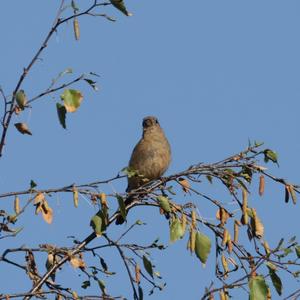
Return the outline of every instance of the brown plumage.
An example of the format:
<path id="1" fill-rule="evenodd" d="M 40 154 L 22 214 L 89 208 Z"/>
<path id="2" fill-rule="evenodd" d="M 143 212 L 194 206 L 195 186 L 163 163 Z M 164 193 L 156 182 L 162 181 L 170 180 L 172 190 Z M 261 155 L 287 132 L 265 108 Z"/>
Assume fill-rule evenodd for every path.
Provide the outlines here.
<path id="1" fill-rule="evenodd" d="M 129 163 L 129 168 L 137 172 L 138 176 L 128 177 L 128 186 L 125 192 L 129 192 L 143 185 L 148 181 L 154 180 L 159 178 L 166 172 L 171 160 L 171 149 L 168 141 L 156 117 L 152 116 L 148 116 L 143 119 L 143 133 L 142 137 L 133 150 Z M 116 224 L 121 224 L 125 222 L 121 215 L 116 219 Z M 133 200 L 132 197 L 128 197 L 125 201 L 125 205 L 128 205 Z"/>

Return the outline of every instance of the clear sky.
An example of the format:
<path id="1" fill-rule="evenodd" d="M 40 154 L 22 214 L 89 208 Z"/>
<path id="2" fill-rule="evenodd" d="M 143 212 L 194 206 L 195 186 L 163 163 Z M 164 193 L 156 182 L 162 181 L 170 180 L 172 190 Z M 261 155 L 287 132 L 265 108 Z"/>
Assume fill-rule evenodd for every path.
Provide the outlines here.
<path id="1" fill-rule="evenodd" d="M 14 127 L 10 128 L 4 155 L 0 162 L 0 193 L 27 189 L 32 178 L 40 188 L 57 187 L 74 183 L 78 184 L 109 178 L 126 166 L 133 147 L 141 135 L 141 119 L 149 114 L 157 116 L 171 143 L 173 155 L 168 174 L 182 171 L 192 164 L 200 162 L 214 162 L 245 149 L 249 139 L 264 141 L 267 147 L 278 151 L 280 168 L 269 166 L 275 176 L 288 178 L 291 182 L 300 183 L 299 172 L 300 54 L 300 2 L 295 0 L 285 1 L 274 0 L 256 1 L 205 1 L 201 0 L 181 1 L 127 1 L 126 6 L 133 16 L 128 18 L 112 7 L 107 7 L 102 11 L 117 18 L 115 23 L 99 18 L 86 16 L 80 19 L 81 38 L 78 42 L 74 40 L 72 22 L 62 26 L 50 41 L 40 60 L 34 67 L 22 87 L 30 98 L 43 91 L 57 74 L 67 68 L 72 68 L 75 76 L 85 72 L 95 72 L 101 76 L 97 79 L 100 90 L 96 92 L 82 82 L 74 87 L 82 91 L 84 99 L 77 113 L 67 116 L 67 130 L 62 129 L 57 118 L 55 103 L 59 100 L 59 92 L 53 97 L 46 97 L 32 104 L 32 109 L 19 116 L 14 122 L 27 122 L 34 136 L 21 136 Z M 0 84 L 7 95 L 11 94 L 23 69 L 28 63 L 50 29 L 60 1 L 11 1 L 1 1 L 0 18 L 1 45 L 0 56 Z M 51 198 L 51 206 L 55 209 L 54 224 L 48 225 L 30 209 L 18 222 L 25 228 L 18 238 L 1 240 L 0 250 L 25 244 L 32 247 L 47 242 L 63 246 L 72 244 L 65 237 L 76 234 L 77 239 L 83 239 L 90 233 L 89 220 L 96 210 L 81 196 L 78 210 L 73 207 L 71 195 L 60 195 Z M 213 279 L 215 259 L 212 253 L 205 268 L 185 250 L 186 240 L 175 243 L 164 252 L 153 252 L 153 260 L 167 284 L 165 290 L 154 294 L 151 299 L 198 299 Z M 266 238 L 273 247 L 281 237 L 296 235 L 299 227 L 299 206 L 285 205 L 283 188 L 267 183 L 266 195 L 262 200 L 254 195 L 252 199 L 266 227 Z M 140 227 L 127 239 L 152 241 L 157 237 L 168 243 L 168 224 L 154 211 L 151 217 L 147 211 L 148 228 Z M 22 281 L 25 274 L 1 263 L 0 293 L 20 292 L 30 289 L 30 283 Z M 105 278 L 110 293 L 132 297 L 125 271 L 118 282 Z M 58 276 L 75 283 L 83 281 L 71 267 L 65 267 Z M 122 270 L 121 262 L 116 255 L 106 252 L 104 256 L 114 270 Z M 197 203 L 202 217 L 210 219 L 216 217 L 197 199 L 190 199 Z M 120 185 L 105 187 L 104 192 L 124 191 L 126 184 L 125 179 Z M 209 192 L 225 202 L 228 196 L 216 187 Z M 1 208 L 12 210 L 12 201 L 1 199 Z M 81 9 L 94 1 L 76 1 Z M 297 287 L 285 281 L 287 294 Z M 140 215 L 137 210 L 129 215 L 133 223 Z"/>

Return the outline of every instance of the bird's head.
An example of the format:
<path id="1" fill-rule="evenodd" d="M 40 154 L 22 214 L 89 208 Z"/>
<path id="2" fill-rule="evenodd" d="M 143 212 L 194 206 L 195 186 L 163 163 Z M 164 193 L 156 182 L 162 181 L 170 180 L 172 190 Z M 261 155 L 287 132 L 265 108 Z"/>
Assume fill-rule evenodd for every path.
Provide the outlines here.
<path id="1" fill-rule="evenodd" d="M 157 118 L 153 116 L 148 116 L 144 118 L 143 121 L 142 126 L 143 124 L 143 129 L 144 131 L 149 129 L 153 127 L 160 127 L 159 123 Z"/>

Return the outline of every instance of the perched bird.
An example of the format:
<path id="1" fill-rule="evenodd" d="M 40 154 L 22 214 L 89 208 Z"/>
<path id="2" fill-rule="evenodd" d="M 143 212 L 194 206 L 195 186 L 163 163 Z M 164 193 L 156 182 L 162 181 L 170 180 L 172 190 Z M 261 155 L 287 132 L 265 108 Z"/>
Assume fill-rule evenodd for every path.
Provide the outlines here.
<path id="1" fill-rule="evenodd" d="M 156 117 L 152 116 L 148 116 L 143 119 L 143 133 L 142 137 L 135 147 L 133 151 L 128 165 L 129 169 L 137 172 L 136 176 L 128 177 L 128 186 L 125 192 L 129 192 L 140 187 L 147 182 L 160 178 L 166 172 L 171 160 L 171 149 L 168 141 Z M 115 224 L 121 224 L 125 222 L 122 216 L 118 216 Z M 125 201 L 126 206 L 133 201 L 133 197 L 128 197 Z"/>

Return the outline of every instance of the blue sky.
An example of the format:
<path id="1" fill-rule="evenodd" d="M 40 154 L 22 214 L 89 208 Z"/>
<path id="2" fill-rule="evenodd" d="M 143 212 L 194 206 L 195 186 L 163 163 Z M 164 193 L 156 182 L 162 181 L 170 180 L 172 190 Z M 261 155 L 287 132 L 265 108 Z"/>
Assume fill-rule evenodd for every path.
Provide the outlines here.
<path id="1" fill-rule="evenodd" d="M 62 129 L 57 119 L 55 103 L 59 100 L 59 92 L 53 98 L 46 97 L 34 103 L 32 109 L 18 116 L 13 122 L 27 122 L 34 136 L 22 136 L 11 126 L 1 166 L 0 181 L 1 193 L 26 189 L 31 179 L 35 180 L 40 188 L 57 187 L 74 183 L 79 184 L 115 176 L 127 164 L 131 151 L 141 134 L 141 119 L 147 115 L 157 115 L 169 139 L 173 151 L 172 163 L 167 174 L 182 171 L 192 164 L 200 162 L 214 162 L 245 149 L 249 139 L 264 141 L 267 147 L 278 151 L 280 168 L 269 166 L 275 176 L 288 178 L 291 182 L 299 183 L 299 146 L 300 76 L 299 1 L 187 1 L 183 2 L 165 1 L 129 1 L 125 3 L 134 16 L 126 17 L 112 7 L 107 7 L 102 11 L 117 18 L 117 22 L 113 23 L 101 18 L 86 16 L 80 19 L 81 38 L 78 42 L 74 40 L 72 23 L 64 24 L 53 37 L 38 63 L 32 69 L 22 88 L 30 98 L 44 90 L 59 72 L 71 67 L 75 76 L 85 72 L 95 72 L 101 76 L 97 79 L 100 90 L 96 92 L 82 82 L 74 87 L 82 91 L 84 99 L 78 112 L 67 116 L 67 130 Z M 0 84 L 7 95 L 11 94 L 22 71 L 38 48 L 49 30 L 60 1 L 29 1 L 2 1 L 0 13 L 1 42 L 0 69 Z M 50 227 L 29 209 L 19 222 L 25 229 L 18 239 L 2 240 L 1 249 L 23 245 L 33 246 L 47 242 L 59 245 L 71 245 L 66 236 L 75 234 L 81 240 L 90 232 L 89 219 L 97 211 L 82 198 L 78 209 L 73 208 L 71 195 L 60 195 L 51 198 L 56 217 Z M 186 240 L 175 243 L 164 252 L 153 253 L 153 259 L 168 285 L 163 292 L 156 292 L 152 299 L 198 299 L 213 278 L 215 262 L 213 252 L 204 270 L 196 258 L 185 252 Z M 283 188 L 267 183 L 267 190 L 263 201 L 254 195 L 251 200 L 257 207 L 266 228 L 266 238 L 273 246 L 283 236 L 297 234 L 299 206 L 285 205 Z M 137 211 L 131 213 L 132 223 L 142 213 L 149 225 L 139 229 L 130 236 L 133 240 L 153 240 L 159 236 L 167 244 L 168 224 L 154 211 L 153 216 Z M 29 290 L 30 283 L 21 281 L 24 274 L 2 264 L 0 273 L 9 272 L 5 280 L 1 280 L 0 291 L 5 293 Z M 116 281 L 104 278 L 112 294 L 124 294 L 130 298 L 129 284 L 124 273 L 116 288 Z M 199 199 L 190 199 L 197 203 L 202 217 L 210 219 L 215 217 Z M 104 192 L 122 191 L 127 187 L 124 180 L 118 185 L 105 187 Z M 67 266 L 60 276 L 70 276 L 75 283 L 78 272 Z M 120 260 L 108 252 L 107 259 L 115 269 L 120 269 Z M 209 192 L 224 201 L 229 197 L 216 187 Z M 1 206 L 12 211 L 12 202 L 2 198 Z M 287 282 L 286 292 L 297 289 L 294 284 Z M 91 1 L 77 1 L 79 7 L 83 9 Z M 15 279 L 19 282 L 16 290 Z"/>

